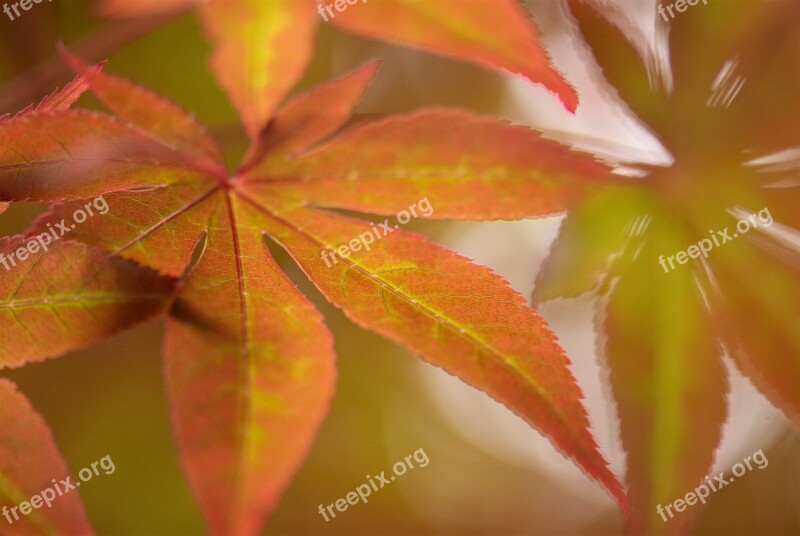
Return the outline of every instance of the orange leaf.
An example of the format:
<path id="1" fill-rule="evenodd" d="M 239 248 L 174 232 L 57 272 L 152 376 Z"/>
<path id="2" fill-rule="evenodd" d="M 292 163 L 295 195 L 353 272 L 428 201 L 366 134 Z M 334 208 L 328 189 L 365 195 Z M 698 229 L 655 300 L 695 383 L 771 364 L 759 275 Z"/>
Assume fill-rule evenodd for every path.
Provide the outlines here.
<path id="1" fill-rule="evenodd" d="M 165 312 L 173 287 L 173 282 L 133 263 L 110 256 L 101 250 L 78 243 L 63 242 L 47 245 L 47 241 L 17 236 L 0 238 L 0 317 L 0 338 L 4 343 L 0 348 L 0 368 L 16 367 L 86 347 Z"/>
<path id="2" fill-rule="evenodd" d="M 3 425 L 0 429 L 0 503 L 5 519 L 0 519 L 3 534 L 10 536 L 66 534 L 78 536 L 93 534 L 77 490 L 71 490 L 52 501 L 51 506 L 33 510 L 27 516 L 20 513 L 18 505 L 49 489 L 54 495 L 53 482 L 70 477 L 68 468 L 57 448 L 49 428 L 41 416 L 31 406 L 26 397 L 19 392 L 14 384 L 6 379 L 0 379 L 0 421 Z M 6 526 L 9 520 L 14 522 Z"/>
<path id="3" fill-rule="evenodd" d="M 250 136 L 255 139 L 272 115 L 277 105 L 300 78 L 312 54 L 313 40 L 319 20 L 313 11 L 313 0 L 238 0 L 234 2 L 214 0 L 207 3 L 200 11 L 201 21 L 214 47 L 211 66 L 220 84 L 227 92 Z"/>
<path id="4" fill-rule="evenodd" d="M 68 110 L 80 97 L 89 88 L 89 84 L 83 74 L 78 74 L 70 83 L 66 84 L 63 88 L 54 90 L 51 94 L 43 98 L 37 106 L 30 105 L 15 115 L 15 119 L 25 115 L 37 112 L 59 112 Z M 94 74 L 99 72 L 102 66 L 98 65 L 91 70 L 87 71 L 87 74 Z M 10 115 L 0 116 L 0 122 L 8 120 Z"/>
<path id="5" fill-rule="evenodd" d="M 162 143 L 178 151 L 184 151 L 195 157 L 201 157 L 210 161 L 209 166 L 213 165 L 213 160 L 222 160 L 222 154 L 219 148 L 204 126 L 200 124 L 184 110 L 172 102 L 164 100 L 152 91 L 115 76 L 100 73 L 100 65 L 91 68 L 62 46 L 60 52 L 72 69 L 81 74 L 87 82 L 87 89 L 90 85 L 93 93 L 118 117 L 156 137 Z"/>
<path id="6" fill-rule="evenodd" d="M 567 109 L 574 112 L 578 103 L 577 93 L 550 64 L 548 55 L 538 40 L 539 32 L 527 13 L 517 0 L 494 0 L 486 2 L 455 0 L 384 0 L 365 3 L 357 3 L 335 16 L 330 22 L 348 31 L 371 38 L 399 41 L 449 56 L 477 63 L 489 68 L 501 68 L 526 77 L 532 81 L 541 84 L 556 95 Z M 325 0 L 323 4 L 332 5 L 337 0 Z"/>
<path id="7" fill-rule="evenodd" d="M 408 201 L 427 197 L 435 208 L 433 217 L 464 219 L 509 219 L 552 214 L 565 210 L 588 192 L 619 181 L 605 164 L 541 137 L 536 131 L 492 118 L 444 108 L 428 108 L 408 114 L 362 124 L 347 130 L 326 144 L 294 160 L 284 158 L 270 159 L 244 175 L 249 183 L 261 183 L 263 191 L 270 189 L 292 192 L 299 198 L 321 206 L 385 214 L 394 214 L 408 207 Z"/>
<path id="8" fill-rule="evenodd" d="M 165 374 L 172 407 L 173 422 L 184 468 L 213 534 L 257 534 L 266 514 L 271 512 L 307 454 L 317 429 L 327 412 L 334 388 L 335 374 L 332 339 L 319 312 L 296 288 L 270 256 L 253 210 L 236 197 L 220 192 L 208 201 L 216 205 L 201 258 L 190 273 L 167 327 L 165 347 Z"/>
<path id="9" fill-rule="evenodd" d="M 622 490 L 588 431 L 588 420 L 581 404 L 582 394 L 568 368 L 569 361 L 542 319 L 525 305 L 525 299 L 509 287 L 505 280 L 482 267 L 413 233 L 379 227 L 361 221 L 307 208 L 273 204 L 272 199 L 242 192 L 241 196 L 262 214 L 260 225 L 288 251 L 325 296 L 358 324 L 406 346 L 429 361 L 502 402 L 549 438 L 564 455 L 574 460 L 584 471 L 607 489 L 620 503 L 624 503 Z M 367 234 L 375 241 L 368 249 L 360 247 L 344 258 L 333 252 L 355 239 L 366 241 Z"/>
<path id="10" fill-rule="evenodd" d="M 492 0 L 491 4 L 458 0 L 386 0 L 358 3 L 341 12 L 335 9 L 337 0 L 236 0 L 170 0 L 160 4 L 150 0 L 103 0 L 98 3 L 99 12 L 106 16 L 145 16 L 195 6 L 214 49 L 211 60 L 212 70 L 236 107 L 251 138 L 256 140 L 277 105 L 300 78 L 312 55 L 312 45 L 319 22 L 327 21 L 347 31 L 371 38 L 403 43 L 494 69 L 500 69 L 524 76 L 554 93 L 568 110 L 575 111 L 578 101 L 576 92 L 551 65 L 547 54 L 540 42 L 538 30 L 518 0 Z M 497 38 L 498 28 L 502 28 L 502 39 Z"/>
<path id="11" fill-rule="evenodd" d="M 194 166 L 197 162 L 112 117 L 87 110 L 71 110 L 57 113 L 27 114 L 9 121 L 0 122 L 0 201 L 19 201 L 52 202 L 68 198 L 88 198 L 110 191 L 158 185 L 175 180 L 175 176 L 186 175 L 185 167 Z"/>
<path id="12" fill-rule="evenodd" d="M 333 134 L 349 120 L 354 108 L 375 76 L 379 66 L 378 62 L 371 62 L 336 79 L 319 85 L 289 100 L 276 114 L 238 171 L 242 175 L 257 175 L 261 169 L 269 169 L 270 165 L 277 165 L 285 159 L 292 158 Z"/>
<path id="13" fill-rule="evenodd" d="M 30 106 L 16 114 L 15 119 L 34 112 L 60 112 L 68 110 L 80 97 L 89 88 L 89 84 L 84 75 L 79 74 L 69 83 L 61 89 L 56 89 L 49 95 L 42 99 L 36 107 Z M 11 203 L 4 202 L 0 202 L 0 214 L 6 211 Z M 98 66 L 86 72 L 89 74 L 97 74 L 100 70 L 102 66 Z M 0 122 L 9 120 L 9 115 L 0 117 Z"/>

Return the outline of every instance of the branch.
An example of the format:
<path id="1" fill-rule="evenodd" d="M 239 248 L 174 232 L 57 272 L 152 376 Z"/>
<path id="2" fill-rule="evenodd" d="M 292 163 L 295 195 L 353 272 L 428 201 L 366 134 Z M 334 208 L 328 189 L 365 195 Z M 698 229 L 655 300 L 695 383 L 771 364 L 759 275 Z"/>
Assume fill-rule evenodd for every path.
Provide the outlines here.
<path id="1" fill-rule="evenodd" d="M 173 13 L 168 15 L 108 23 L 70 45 L 70 49 L 91 61 L 100 61 L 112 53 L 169 21 L 180 14 Z M 58 84 L 59 80 L 71 73 L 57 54 L 53 54 L 34 67 L 18 75 L 0 88 L 0 112 L 13 112 L 22 108 L 36 100 L 36 95 L 48 91 Z"/>

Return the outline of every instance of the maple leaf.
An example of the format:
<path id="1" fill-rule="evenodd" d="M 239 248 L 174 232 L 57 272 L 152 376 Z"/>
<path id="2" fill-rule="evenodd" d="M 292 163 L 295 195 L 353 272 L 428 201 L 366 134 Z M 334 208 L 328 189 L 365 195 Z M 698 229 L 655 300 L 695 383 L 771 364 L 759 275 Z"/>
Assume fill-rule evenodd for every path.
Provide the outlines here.
<path id="1" fill-rule="evenodd" d="M 14 118 L 19 118 L 34 112 L 55 112 L 67 110 L 72 106 L 88 88 L 88 84 L 82 75 L 77 75 L 74 79 L 63 88 L 54 90 L 51 94 L 43 98 L 35 108 L 31 105 L 17 113 Z M 5 202 L 0 202 L 0 214 L 4 213 L 9 207 L 11 203 Z M 12 119 L 8 113 L 0 117 L 0 123 Z M 102 68 L 98 64 L 94 69 L 98 71 Z"/>
<path id="2" fill-rule="evenodd" d="M 183 280 L 168 321 L 164 349 L 165 377 L 182 464 L 212 533 L 256 533 L 304 458 L 332 397 L 335 375 L 332 339 L 319 312 L 285 275 L 268 252 L 266 236 L 286 250 L 326 298 L 358 324 L 402 344 L 429 361 L 501 401 L 544 434 L 625 507 L 622 489 L 595 445 L 568 360 L 544 322 L 501 277 L 419 235 L 332 212 L 332 207 L 392 215 L 424 199 L 436 218 L 488 219 L 557 213 L 602 182 L 611 181 L 610 167 L 544 139 L 528 128 L 464 112 L 436 108 L 351 127 L 326 142 L 344 126 L 378 68 L 373 62 L 291 99 L 277 111 L 235 175 L 227 175 L 218 149 L 203 127 L 178 106 L 123 79 L 92 71 L 67 53 L 71 66 L 90 80 L 92 91 L 115 116 L 81 110 L 35 115 L 0 128 L 0 166 L 0 200 L 58 202 L 48 217 L 66 217 L 91 196 L 104 195 L 115 217 L 90 219 L 73 232 L 78 239 Z M 372 244 L 330 261 L 328 256 L 370 233 Z"/>
<path id="3" fill-rule="evenodd" d="M 64 240 L 48 227 L 37 232 L 33 229 L 22 235 L 0 238 L 0 273 L 6 272 L 0 280 L 0 341 L 0 368 L 17 367 L 92 345 L 118 332 L 166 312 L 175 281 L 115 257 L 100 249 Z M 0 138 L 0 146 L 4 152 L 14 152 L 14 145 L 22 141 L 7 134 L 39 115 L 54 116 L 69 109 L 89 87 L 88 79 L 80 73 L 74 80 L 42 99 L 36 107 L 29 106 L 11 118 L 7 116 L 0 118 L 0 124 L 6 128 Z M 101 64 L 85 71 L 90 78 L 100 72 Z M 0 214 L 8 208 L 9 203 L 0 201 Z M 48 139 L 46 143 L 58 145 L 53 139 Z M 23 166 L 37 165 L 27 161 Z M 15 200 L 26 200 L 24 194 Z"/>
<path id="4" fill-rule="evenodd" d="M 173 280 L 84 244 L 65 241 L 59 242 L 30 233 L 0 239 L 0 273 L 5 272 L 0 281 L 0 368 L 16 367 L 94 344 L 118 332 L 166 312 L 174 286 Z M 93 534 L 77 490 L 59 496 L 47 508 L 35 509 L 27 515 L 19 515 L 19 505 L 50 489 L 54 495 L 53 482 L 69 478 L 69 471 L 55 444 L 48 425 L 10 381 L 0 378 L 0 495 L 0 507 L 10 524 L 2 532 L 9 535 L 52 534 L 88 535 Z M 89 86 L 85 77 L 79 74 L 73 81 L 45 97 L 36 107 L 30 106 L 12 117 L 0 117 L 0 125 L 8 127 L 41 114 L 52 115 L 69 109 Z M 11 203 L 0 202 L 0 215 Z M 100 65 L 86 72 L 93 75 L 100 71 Z"/>
<path id="5" fill-rule="evenodd" d="M 53 500 L 49 506 L 33 510 L 27 515 L 21 515 L 18 505 L 49 489 L 54 494 L 53 479 L 63 480 L 71 475 L 54 442 L 48 426 L 27 400 L 8 379 L 0 379 L 0 421 L 3 425 L 0 429 L 0 507 L 9 522 L 9 526 L 4 526 L 3 533 L 10 536 L 38 534 L 54 534 L 87 535 L 93 534 L 77 490 L 73 490 Z"/>
<path id="6" fill-rule="evenodd" d="M 484 2 L 465 2 L 461 0 L 377 0 L 367 3 L 360 2 L 341 12 L 331 7 L 335 16 L 329 17 L 325 8 L 340 3 L 333 0 L 238 0 L 234 2 L 222 0 L 148 0 L 99 0 L 96 7 L 101 15 L 121 17 L 143 16 L 177 11 L 194 6 L 214 47 L 211 63 L 213 72 L 237 109 L 251 137 L 256 137 L 290 89 L 299 81 L 311 58 L 314 38 L 321 21 L 326 20 L 341 29 L 364 37 L 398 42 L 495 69 L 502 69 L 525 76 L 556 94 L 566 108 L 573 112 L 577 106 L 577 94 L 551 66 L 546 52 L 538 40 L 538 30 L 517 0 L 493 0 L 490 8 Z M 497 38 L 497 29 L 502 27 L 502 39 Z"/>
<path id="7" fill-rule="evenodd" d="M 605 352 L 610 369 L 611 387 L 619 409 L 623 445 L 627 452 L 627 476 L 634 534 L 684 533 L 698 513 L 698 506 L 667 520 L 658 515 L 657 506 L 668 505 L 705 481 L 726 417 L 727 382 L 721 356 L 729 355 L 744 374 L 795 423 L 800 423 L 800 341 L 796 334 L 800 313 L 800 256 L 789 232 L 800 230 L 797 147 L 800 143 L 800 74 L 795 67 L 800 59 L 799 3 L 781 0 L 770 2 L 709 2 L 680 13 L 667 24 L 654 12 L 658 34 L 670 35 L 667 69 L 660 69 L 658 51 L 638 49 L 600 15 L 608 16 L 601 2 L 593 2 L 596 11 L 573 0 L 570 5 L 606 79 L 630 111 L 647 123 L 674 159 L 672 166 L 639 166 L 646 174 L 626 188 L 613 187 L 573 208 L 536 282 L 534 302 L 596 290 L 603 294 L 599 318 L 606 335 Z M 631 26 L 614 15 L 615 27 Z"/>
<path id="8" fill-rule="evenodd" d="M 30 105 L 16 114 L 14 118 L 19 118 L 32 113 L 38 112 L 40 113 L 64 111 L 69 109 L 81 96 L 89 87 L 87 82 L 84 76 L 79 74 L 70 82 L 60 89 L 56 89 L 50 94 L 44 97 L 37 106 Z M 102 66 L 97 64 L 90 72 L 92 75 L 100 71 Z M 0 122 L 9 120 L 10 116 L 7 114 L 0 117 Z"/>
<path id="9" fill-rule="evenodd" d="M 73 242 L 62 242 L 40 248 L 45 241 L 38 241 L 34 235 L 28 236 L 0 237 L 0 256 L 3 275 L 0 281 L 0 349 L 0 368 L 16 367 L 90 346 L 123 330 L 165 313 L 169 304 L 174 282 L 134 263 L 117 258 L 100 249 Z M 22 249 L 34 252 L 29 259 L 16 260 L 13 268 L 9 256 Z"/>

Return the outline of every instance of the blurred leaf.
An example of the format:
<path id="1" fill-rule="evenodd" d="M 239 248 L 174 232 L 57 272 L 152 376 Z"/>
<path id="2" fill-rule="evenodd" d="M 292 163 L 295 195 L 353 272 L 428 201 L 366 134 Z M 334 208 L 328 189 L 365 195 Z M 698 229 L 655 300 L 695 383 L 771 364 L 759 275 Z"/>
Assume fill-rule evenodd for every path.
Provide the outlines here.
<path id="1" fill-rule="evenodd" d="M 232 2 L 214 0 L 208 2 L 200 11 L 201 22 L 214 46 L 211 65 L 219 83 L 227 92 L 251 138 L 256 138 L 286 93 L 299 81 L 313 53 L 313 41 L 319 20 L 315 13 L 313 0 L 239 0 Z"/>
<path id="2" fill-rule="evenodd" d="M 609 296 L 603 323 L 606 336 L 605 350 L 613 393 L 619 409 L 623 445 L 628 453 L 628 493 L 633 513 L 631 532 L 638 534 L 682 534 L 698 511 L 656 513 L 656 505 L 667 506 L 700 484 L 708 473 L 726 415 L 727 384 L 717 342 L 709 333 L 711 326 L 698 289 L 694 283 L 697 276 L 690 267 L 667 274 L 655 260 L 665 251 L 676 251 L 683 247 L 681 229 L 667 221 L 663 207 L 639 197 L 638 203 L 614 207 L 625 211 L 636 222 L 630 229 L 630 245 L 614 264 L 619 277 Z M 642 308 L 644 296 L 648 305 Z"/>
<path id="3" fill-rule="evenodd" d="M 763 392 L 796 423 L 800 423 L 800 393 L 797 388 L 800 377 L 799 339 L 797 327 L 800 323 L 800 267 L 796 249 L 793 258 L 782 253 L 782 248 L 775 248 L 775 244 L 765 241 L 758 245 L 744 242 L 720 252 L 719 256 L 710 260 L 717 286 L 706 288 L 719 321 L 719 329 L 727 350 L 739 367 L 752 381 Z M 758 277 L 753 276 L 753 265 L 758 267 Z"/>
<path id="4" fill-rule="evenodd" d="M 615 258 L 621 255 L 630 255 L 632 234 L 637 231 L 637 214 L 631 212 L 631 206 L 635 206 L 639 199 L 639 193 L 623 190 L 611 190 L 595 195 L 575 206 L 562 223 L 558 236 L 542 266 L 536 280 L 532 300 L 535 305 L 560 297 L 575 297 L 602 287 L 610 282 L 608 275 Z"/>
<path id="5" fill-rule="evenodd" d="M 22 535 L 49 535 L 56 534 L 85 535 L 93 534 L 77 489 L 69 490 L 62 495 L 56 495 L 54 483 L 70 477 L 69 471 L 52 437 L 49 427 L 12 382 L 0 378 L 0 421 L 4 423 L 0 430 L 0 503 L 5 519 L 1 521 L 4 534 L 11 536 Z M 21 514 L 18 505 L 49 489 L 54 497 L 49 506 L 45 503 L 27 515 Z"/>
<path id="6" fill-rule="evenodd" d="M 538 281 L 545 286 L 534 295 L 541 300 L 602 286 L 606 306 L 604 323 L 611 381 L 620 412 L 623 442 L 628 454 L 628 477 L 633 533 L 685 533 L 698 510 L 666 524 L 655 511 L 700 484 L 709 470 L 725 416 L 724 399 L 727 392 L 720 359 L 724 349 L 761 390 L 792 419 L 799 424 L 800 344 L 796 327 L 800 318 L 800 290 L 797 270 L 800 251 L 784 234 L 797 230 L 800 187 L 797 180 L 800 107 L 796 105 L 800 76 L 794 67 L 800 60 L 799 3 L 789 0 L 773 0 L 762 2 L 715 2 L 692 7 L 669 22 L 671 71 L 654 74 L 653 58 L 631 49 L 627 39 L 576 2 L 570 3 L 605 75 L 671 152 L 676 164 L 667 168 L 643 167 L 648 176 L 631 182 L 632 195 L 613 190 L 576 208 L 570 215 Z M 603 17 L 610 18 L 599 2 L 590 2 Z M 657 31 L 667 31 L 659 16 L 655 15 Z M 662 84 L 653 84 L 655 75 L 663 76 Z"/>
<path id="7" fill-rule="evenodd" d="M 135 2 L 130 0 L 102 0 L 102 2 L 98 2 L 96 6 L 95 13 L 100 16 L 106 17 L 125 18 L 152 16 L 178 12 L 187 9 L 197 7 L 205 3 L 208 0 L 136 0 Z"/>

